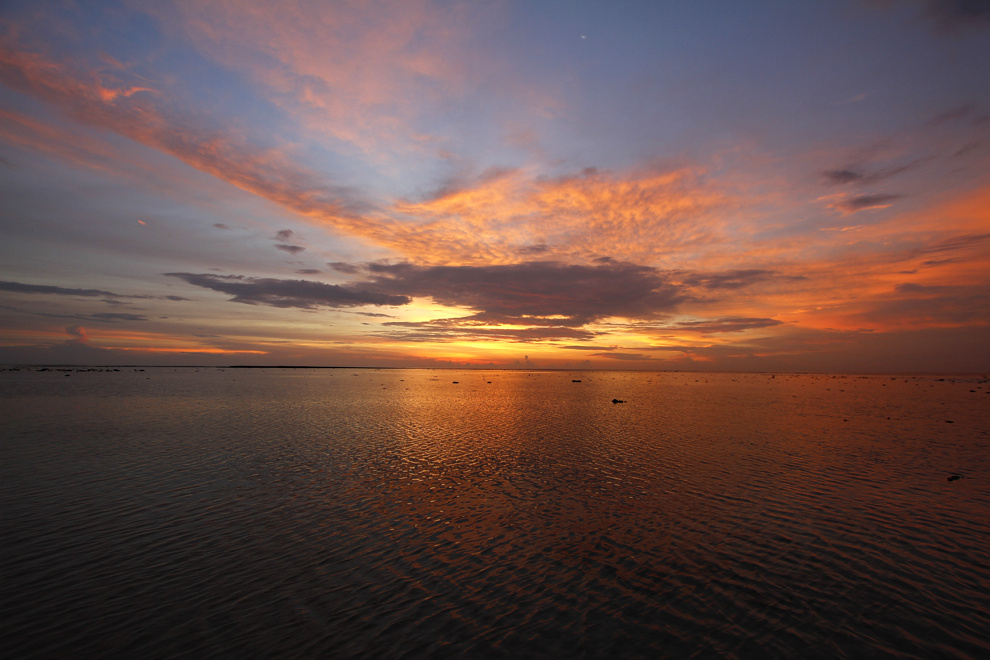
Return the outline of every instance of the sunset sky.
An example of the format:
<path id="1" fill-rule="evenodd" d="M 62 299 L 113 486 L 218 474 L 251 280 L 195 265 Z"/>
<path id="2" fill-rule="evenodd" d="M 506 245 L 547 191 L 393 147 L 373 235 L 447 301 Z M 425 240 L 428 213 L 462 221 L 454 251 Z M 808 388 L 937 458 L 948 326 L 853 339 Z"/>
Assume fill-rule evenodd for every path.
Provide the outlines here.
<path id="1" fill-rule="evenodd" d="M 508 367 L 906 372 L 969 372 L 990 370 L 990 5 L 977 1 L 665 2 L 333 2 L 191 1 L 53 2 L 32 0 L 0 4 L 0 363 L 387 366 L 491 365 Z"/>

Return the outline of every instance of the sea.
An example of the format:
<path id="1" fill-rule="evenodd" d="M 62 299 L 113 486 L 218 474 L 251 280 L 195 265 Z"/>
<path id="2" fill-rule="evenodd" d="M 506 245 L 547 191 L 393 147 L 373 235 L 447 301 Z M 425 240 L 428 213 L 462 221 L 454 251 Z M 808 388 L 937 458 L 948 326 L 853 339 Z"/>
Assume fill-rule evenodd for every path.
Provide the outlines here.
<path id="1" fill-rule="evenodd" d="M 498 370 L 95 367 L 6 367 L 0 373 L 0 654 L 10 658 L 128 657 L 153 658 L 990 658 L 990 379 L 985 375 L 876 375 Z"/>

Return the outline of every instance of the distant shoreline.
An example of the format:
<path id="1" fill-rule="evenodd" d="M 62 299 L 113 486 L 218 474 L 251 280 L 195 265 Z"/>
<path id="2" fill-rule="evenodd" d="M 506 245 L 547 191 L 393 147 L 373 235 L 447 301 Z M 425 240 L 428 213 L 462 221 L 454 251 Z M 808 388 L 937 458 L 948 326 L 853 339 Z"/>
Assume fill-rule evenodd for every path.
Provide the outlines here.
<path id="1" fill-rule="evenodd" d="M 341 369 L 376 371 L 386 370 L 407 371 L 423 370 L 436 371 L 495 371 L 518 372 L 558 372 L 562 373 L 589 372 L 680 374 L 798 375 L 827 376 L 952 377 L 971 377 L 989 379 L 990 375 L 982 371 L 966 372 L 866 372 L 844 371 L 734 371 L 671 369 L 612 369 L 590 368 L 541 368 L 537 367 L 459 366 L 408 367 L 292 365 L 149 365 L 145 364 L 121 365 L 30 364 L 0 364 L 0 372 L 25 370 L 38 371 L 56 370 L 61 371 L 98 371 L 192 369 L 212 369 L 216 370 L 233 369 L 243 370 L 248 369 L 332 370 Z"/>

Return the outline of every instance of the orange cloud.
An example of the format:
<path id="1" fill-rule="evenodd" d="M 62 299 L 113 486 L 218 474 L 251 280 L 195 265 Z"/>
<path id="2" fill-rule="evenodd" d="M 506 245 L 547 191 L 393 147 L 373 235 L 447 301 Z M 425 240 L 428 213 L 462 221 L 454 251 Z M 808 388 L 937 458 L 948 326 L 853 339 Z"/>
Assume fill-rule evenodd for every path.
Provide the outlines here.
<path id="1" fill-rule="evenodd" d="M 670 254 L 721 241 L 716 213 L 730 205 L 728 195 L 700 182 L 699 173 L 688 168 L 664 172 L 650 172 L 623 176 L 607 175 L 590 170 L 576 176 L 551 179 L 535 178 L 523 171 L 504 172 L 478 181 L 474 186 L 461 188 L 423 202 L 400 202 L 394 207 L 397 213 L 424 221 L 418 229 L 396 239 L 405 254 L 415 260 L 465 264 L 473 262 L 513 263 L 532 255 L 578 260 L 608 257 L 640 263 L 662 263 Z"/>
<path id="2" fill-rule="evenodd" d="M 134 95 L 108 93 L 95 80 L 95 75 L 73 70 L 68 65 L 51 62 L 39 55 L 0 47 L 0 77 L 10 85 L 48 101 L 87 124 L 111 130 L 172 155 L 198 169 L 322 224 L 377 243 L 415 261 L 506 263 L 516 261 L 535 245 L 546 245 L 550 256 L 583 259 L 605 256 L 654 263 L 674 251 L 718 240 L 714 212 L 729 203 L 725 195 L 701 183 L 697 172 L 686 169 L 621 177 L 592 173 L 555 179 L 538 179 L 519 170 L 485 178 L 475 184 L 423 202 L 398 202 L 391 208 L 372 212 L 347 189 L 322 183 L 317 175 L 297 166 L 280 151 L 257 149 L 224 133 L 205 129 L 188 118 L 173 118 L 154 96 L 140 100 Z"/>

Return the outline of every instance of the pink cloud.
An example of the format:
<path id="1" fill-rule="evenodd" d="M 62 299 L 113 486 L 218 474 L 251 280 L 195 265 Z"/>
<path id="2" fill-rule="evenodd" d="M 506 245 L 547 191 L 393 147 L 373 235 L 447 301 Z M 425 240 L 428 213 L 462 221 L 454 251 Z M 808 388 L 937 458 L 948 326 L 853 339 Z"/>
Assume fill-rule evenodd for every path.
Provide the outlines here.
<path id="1" fill-rule="evenodd" d="M 497 63 L 479 58 L 469 37 L 482 12 L 486 21 L 495 20 L 492 8 L 485 12 L 462 3 L 438 4 L 417 0 L 399 3 L 373 2 L 306 2 L 290 4 L 264 1 L 207 3 L 179 0 L 145 7 L 171 32 L 223 67 L 243 73 L 268 99 L 310 129 L 374 157 L 405 151 L 434 150 L 441 139 L 418 126 L 421 118 L 433 116 L 466 99 L 477 86 L 497 77 L 502 94 L 519 98 L 516 108 L 529 107 L 537 117 L 559 103 L 547 91 L 512 82 L 511 77 L 490 75 Z"/>

